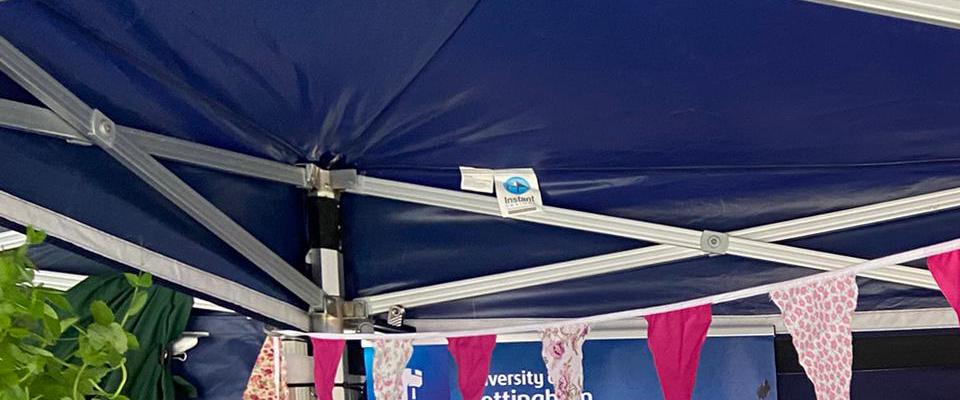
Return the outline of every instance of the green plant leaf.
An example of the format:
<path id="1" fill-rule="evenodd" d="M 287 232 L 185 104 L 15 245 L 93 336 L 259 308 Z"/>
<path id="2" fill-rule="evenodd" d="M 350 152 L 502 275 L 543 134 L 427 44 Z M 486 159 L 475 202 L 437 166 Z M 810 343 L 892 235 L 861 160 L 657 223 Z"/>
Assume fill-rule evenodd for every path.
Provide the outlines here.
<path id="1" fill-rule="evenodd" d="M 140 348 L 140 345 L 138 340 L 136 336 L 131 333 L 127 332 L 126 333 L 127 342 L 129 350 L 136 350 Z"/>
<path id="2" fill-rule="evenodd" d="M 128 316 L 133 316 L 139 313 L 144 307 L 148 299 L 148 294 L 143 291 L 139 291 L 135 293 L 135 294 L 127 311 Z"/>
<path id="3" fill-rule="evenodd" d="M 28 285 L 32 285 L 32 283 L 35 277 L 35 270 L 30 265 L 29 268 L 20 268 L 21 273 L 21 277 L 22 281 L 21 282 Z M 25 246 L 20 248 L 26 248 Z"/>
<path id="4" fill-rule="evenodd" d="M 36 229 L 28 225 L 26 233 L 26 243 L 29 245 L 34 245 L 42 243 L 46 239 L 46 234 L 44 231 Z"/>
<path id="5" fill-rule="evenodd" d="M 55 357 L 54 354 L 49 351 L 39 347 L 25 344 L 20 346 L 28 352 L 38 355 L 51 358 Z"/>
<path id="6" fill-rule="evenodd" d="M 26 243 L 25 244 L 18 247 L 13 250 L 13 251 L 17 258 L 22 260 L 26 257 L 29 246 L 29 245 L 30 244 Z M 22 261 L 20 262 L 24 263 L 26 262 Z"/>
<path id="7" fill-rule="evenodd" d="M 152 275 L 149 273 L 143 273 L 140 277 L 139 279 L 140 287 L 144 288 L 148 288 L 152 286 Z"/>
<path id="8" fill-rule="evenodd" d="M 15 249 L 0 252 L 0 400 L 37 400 L 120 399 L 98 388 L 117 384 L 105 382 L 108 374 L 126 363 L 125 353 L 131 348 L 140 346 L 138 340 L 115 321 L 117 317 L 105 301 L 93 301 L 89 306 L 93 321 L 82 329 L 71 305 L 62 292 L 33 284 L 32 279 L 37 268 L 28 257 L 28 247 L 44 241 L 45 233 L 29 227 L 25 244 Z M 75 334 L 76 349 L 65 355 L 55 354 L 52 350 L 65 330 L 72 327 Z M 152 279 L 148 276 L 129 275 L 126 279 L 140 292 L 142 288 L 152 285 Z M 127 308 L 140 313 L 145 306 L 145 293 L 133 296 Z"/>
<path id="9" fill-rule="evenodd" d="M 43 340 L 48 341 L 53 341 L 59 336 L 62 331 L 62 327 L 60 325 L 60 320 L 57 318 L 52 318 L 48 316 L 44 316 L 42 320 L 43 320 L 43 325 L 45 329 L 42 336 Z"/>
<path id="10" fill-rule="evenodd" d="M 44 289 L 39 289 L 44 296 L 47 301 L 51 303 L 57 307 L 61 310 L 66 311 L 72 311 L 72 306 L 66 299 L 61 292 L 52 289 L 42 288 Z"/>
<path id="11" fill-rule="evenodd" d="M 67 318 L 60 321 L 61 333 L 65 331 L 75 324 L 79 319 L 80 318 L 74 317 L 69 317 L 71 318 Z"/>
<path id="12" fill-rule="evenodd" d="M 182 393 L 188 398 L 194 399 L 198 397 L 198 391 L 196 387 L 180 375 L 174 375 L 172 379 L 175 387 L 175 389 L 178 393 Z"/>
<path id="13" fill-rule="evenodd" d="M 118 354 L 123 355 L 129 349 L 127 333 L 118 323 L 112 323 L 109 327 L 109 342 L 113 347 L 113 348 Z"/>
<path id="14" fill-rule="evenodd" d="M 85 362 L 92 365 L 101 365 L 105 363 L 109 363 L 113 365 L 121 359 L 123 355 L 128 349 L 128 343 L 126 333 L 118 323 L 115 322 L 108 325 L 104 325 L 95 323 L 90 325 L 85 336 L 80 337 L 78 353 Z"/>
<path id="15" fill-rule="evenodd" d="M 15 265 L 11 262 L 7 261 L 8 262 L 2 263 L 6 265 L 0 265 L 0 285 L 10 285 L 14 284 L 19 283 L 19 279 L 22 275 L 20 271 L 22 268 Z M 2 258 L 6 260 L 6 257 Z"/>
<path id="16" fill-rule="evenodd" d="M 133 287 L 139 287 L 140 285 L 139 277 L 137 275 L 130 273 L 123 273 L 124 276 L 128 283 Z"/>
<path id="17" fill-rule="evenodd" d="M 27 329 L 17 327 L 19 328 L 11 328 L 6 331 L 7 335 L 13 338 L 17 339 L 21 339 L 29 336 L 32 333 Z"/>
<path id="18" fill-rule="evenodd" d="M 54 308 L 48 304 L 44 303 L 43 305 L 44 307 L 43 311 L 45 316 L 55 319 L 59 320 L 59 316 Z"/>
<path id="19" fill-rule="evenodd" d="M 92 302 L 90 308 L 91 313 L 96 323 L 107 326 L 114 322 L 115 318 L 114 314 L 108 306 L 102 300 L 97 300 Z"/>
<path id="20" fill-rule="evenodd" d="M 19 346 L 9 343 L 7 346 L 6 352 L 14 359 L 20 362 L 25 364 L 32 360 L 32 357 L 21 349 Z"/>
<path id="21" fill-rule="evenodd" d="M 138 275 L 128 273 L 124 273 L 125 278 L 130 285 L 137 288 L 149 288 L 152 284 L 152 275 L 148 273 L 142 273 Z"/>

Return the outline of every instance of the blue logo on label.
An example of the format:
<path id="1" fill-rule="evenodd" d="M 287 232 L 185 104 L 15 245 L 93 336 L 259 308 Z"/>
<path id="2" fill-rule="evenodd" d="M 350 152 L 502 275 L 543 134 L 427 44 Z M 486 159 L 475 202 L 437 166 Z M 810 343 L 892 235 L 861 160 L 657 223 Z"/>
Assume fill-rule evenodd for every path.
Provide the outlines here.
<path id="1" fill-rule="evenodd" d="M 516 195 L 520 195 L 526 193 L 530 189 L 530 185 L 524 178 L 515 176 L 516 177 L 511 177 L 504 181 L 503 184 L 504 188 L 509 192 Z"/>

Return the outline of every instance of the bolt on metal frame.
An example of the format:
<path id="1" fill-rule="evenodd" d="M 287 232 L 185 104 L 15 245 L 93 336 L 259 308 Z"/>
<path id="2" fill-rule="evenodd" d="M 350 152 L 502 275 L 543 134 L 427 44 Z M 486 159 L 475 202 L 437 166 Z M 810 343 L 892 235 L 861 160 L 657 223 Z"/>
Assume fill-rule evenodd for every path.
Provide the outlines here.
<path id="1" fill-rule="evenodd" d="M 322 290 L 257 239 L 161 164 L 141 147 L 132 137 L 137 136 L 137 130 L 116 125 L 105 115 L 83 102 L 4 38 L 0 36 L 0 70 L 26 89 L 75 131 L 80 133 L 85 141 L 95 144 L 105 151 L 189 215 L 273 278 L 309 304 L 319 306 L 324 304 L 324 294 Z M 176 142 L 160 140 L 161 144 Z"/>
<path id="2" fill-rule="evenodd" d="M 648 241 L 661 244 L 630 250 L 423 287 L 363 297 L 356 300 L 366 302 L 370 313 L 384 312 L 396 304 L 413 307 L 449 301 L 677 261 L 710 254 L 700 246 L 705 232 L 547 206 L 542 213 L 519 215 L 515 219 Z M 822 270 L 832 270 L 859 263 L 862 259 L 766 242 L 792 239 L 857 227 L 954 208 L 960 206 L 960 188 L 957 188 L 819 215 L 728 232 L 726 254 Z M 359 176 L 356 186 L 346 189 L 350 193 L 373 196 L 494 216 L 500 215 L 496 199 L 487 196 Z M 869 278 L 931 289 L 938 289 L 928 270 L 904 266 L 893 266 L 860 275 Z"/>

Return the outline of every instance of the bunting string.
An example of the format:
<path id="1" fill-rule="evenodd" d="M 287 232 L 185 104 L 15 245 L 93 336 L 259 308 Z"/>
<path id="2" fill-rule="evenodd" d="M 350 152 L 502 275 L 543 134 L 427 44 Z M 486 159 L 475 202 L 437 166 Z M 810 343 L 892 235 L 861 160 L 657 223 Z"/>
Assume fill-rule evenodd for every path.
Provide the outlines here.
<path id="1" fill-rule="evenodd" d="M 545 329 L 580 324 L 592 324 L 640 317 L 653 314 L 657 314 L 710 304 L 724 303 L 767 294 L 775 290 L 781 290 L 836 278 L 844 275 L 855 274 L 928 257 L 938 254 L 960 249 L 960 238 L 898 253 L 827 272 L 819 273 L 799 278 L 737 290 L 675 303 L 570 319 L 477 330 L 422 332 L 393 334 L 327 333 L 311 333 L 292 330 L 276 330 L 274 334 L 295 337 L 305 336 L 322 339 L 363 340 L 384 340 L 429 339 L 491 335 L 498 335 L 541 331 Z"/>

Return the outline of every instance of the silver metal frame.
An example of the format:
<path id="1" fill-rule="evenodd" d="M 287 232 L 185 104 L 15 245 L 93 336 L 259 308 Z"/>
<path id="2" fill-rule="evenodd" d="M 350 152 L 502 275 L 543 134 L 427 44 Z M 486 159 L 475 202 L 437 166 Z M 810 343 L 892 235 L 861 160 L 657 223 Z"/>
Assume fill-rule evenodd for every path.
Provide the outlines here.
<path id="1" fill-rule="evenodd" d="M 6 40 L 0 36 L 0 70 L 26 89 L 87 140 L 98 146 L 120 162 L 127 168 L 253 263 L 310 305 L 320 306 L 324 304 L 324 295 L 323 291 L 230 218 L 142 149 L 132 138 L 138 132 L 130 128 L 117 126 L 103 114 L 87 105 Z M 158 143 L 172 143 L 167 140 Z"/>
<path id="2" fill-rule="evenodd" d="M 76 274 L 39 270 L 34 272 L 33 284 L 41 284 L 47 288 L 63 291 L 67 291 L 87 278 L 89 276 Z M 193 308 L 211 311 L 230 313 L 234 313 L 234 311 L 228 308 L 222 307 L 206 300 L 194 298 Z"/>
<path id="3" fill-rule="evenodd" d="M 294 166 L 114 124 L 106 116 L 85 104 L 0 36 L 0 69 L 27 89 L 52 110 L 0 99 L 0 126 L 56 137 L 75 144 L 99 146 L 266 272 L 313 305 L 322 306 L 325 293 L 155 160 L 153 156 L 246 176 L 293 185 L 331 196 L 339 188 L 355 194 L 374 196 L 494 216 L 500 215 L 496 199 L 486 196 L 355 175 L 355 171 L 325 171 L 311 165 Z M 659 243 L 648 247 L 362 298 L 372 313 L 382 312 L 397 304 L 413 307 L 693 258 L 711 253 L 732 255 L 823 270 L 832 270 L 864 261 L 857 258 L 771 243 L 919 215 L 960 206 L 960 188 L 730 232 L 708 232 L 546 206 L 544 212 L 517 216 L 519 220 Z M 894 266 L 862 276 L 903 284 L 933 289 L 938 288 L 927 270 L 903 266 Z M 815 0 L 822 3 L 906 3 L 901 0 Z M 340 265 L 328 254 L 328 265 Z M 703 243 L 714 243 L 721 247 L 707 248 Z"/>
<path id="4" fill-rule="evenodd" d="M 360 298 L 372 313 L 384 312 L 396 304 L 412 307 L 461 299 L 539 285 L 660 264 L 706 255 L 700 246 L 702 232 L 686 229 L 545 206 L 543 213 L 522 215 L 515 218 L 533 222 L 608 234 L 664 244 L 457 281 Z M 831 270 L 859 263 L 862 259 L 765 242 L 793 239 L 960 207 L 960 188 L 957 188 L 819 215 L 729 232 L 727 254 L 823 270 Z M 374 196 L 421 204 L 432 205 L 493 216 L 500 216 L 496 199 L 486 196 L 360 176 L 356 186 L 346 190 L 351 193 Z M 902 266 L 892 266 L 884 269 L 863 274 L 865 277 L 931 289 L 938 289 L 928 270 Z"/>
<path id="5" fill-rule="evenodd" d="M 913 310 L 889 310 L 854 312 L 851 330 L 858 332 L 901 330 L 956 329 L 958 321 L 956 314 L 951 307 Z M 772 315 L 713 315 L 708 336 L 737 336 L 786 334 L 790 332 L 783 323 L 782 316 L 778 314 Z M 557 320 L 545 318 L 461 319 L 410 319 L 406 322 L 419 330 L 433 332 L 439 331 L 495 329 L 504 326 L 512 326 L 548 323 Z M 642 318 L 600 323 L 592 326 L 590 339 L 611 338 L 646 338 L 647 322 Z M 541 341 L 538 332 L 523 333 L 498 335 L 498 342 L 523 341 Z M 445 344 L 435 339 L 424 339 L 416 344 Z"/>
<path id="6" fill-rule="evenodd" d="M 136 268 L 191 291 L 204 294 L 207 298 L 225 305 L 231 305 L 301 329 L 309 329 L 310 318 L 305 310 L 227 279 L 200 269 L 100 230 L 52 210 L 40 206 L 0 190 L 0 217 L 16 224 L 42 226 L 49 237 L 57 238 L 81 249 L 109 260 Z"/>
<path id="7" fill-rule="evenodd" d="M 957 29 L 960 29 L 960 3 L 954 0 L 805 0 L 810 2 L 888 16 Z"/>
<path id="8" fill-rule="evenodd" d="M 188 164 L 255 178 L 292 185 L 303 188 L 309 188 L 307 167 L 301 166 L 294 166 L 170 137 L 120 125 L 118 128 L 125 132 L 136 145 L 151 155 L 161 158 Z M 71 126 L 52 111 L 44 108 L 8 100 L 0 99 L 0 126 L 62 139 L 74 144 L 83 145 L 94 145 L 83 133 Z"/>

